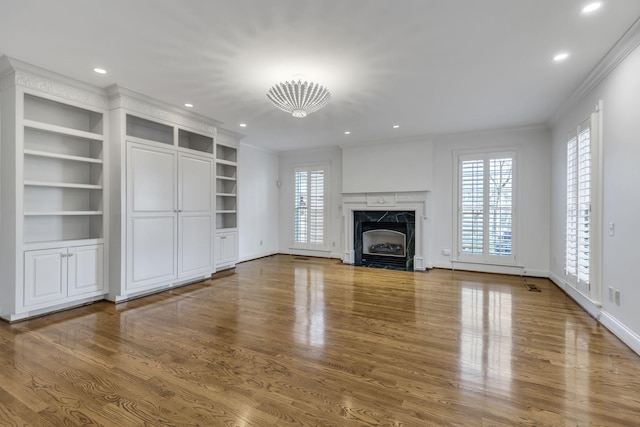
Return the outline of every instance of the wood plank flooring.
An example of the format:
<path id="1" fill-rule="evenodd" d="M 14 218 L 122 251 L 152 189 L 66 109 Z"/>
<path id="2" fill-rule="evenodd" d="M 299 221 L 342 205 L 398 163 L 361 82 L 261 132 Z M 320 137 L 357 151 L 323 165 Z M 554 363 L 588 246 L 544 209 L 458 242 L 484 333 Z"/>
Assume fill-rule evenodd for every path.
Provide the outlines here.
<path id="1" fill-rule="evenodd" d="M 441 270 L 411 273 L 346 266 L 336 260 L 306 259 L 280 255 L 239 264 L 234 274 L 121 304 L 103 302 L 10 325 L 0 323 L 0 426 L 73 426 L 77 425 L 132 426 L 615 426 L 640 425 L 640 357 L 592 319 L 548 280 Z M 525 285 L 534 283 L 542 292 L 530 292 Z"/>

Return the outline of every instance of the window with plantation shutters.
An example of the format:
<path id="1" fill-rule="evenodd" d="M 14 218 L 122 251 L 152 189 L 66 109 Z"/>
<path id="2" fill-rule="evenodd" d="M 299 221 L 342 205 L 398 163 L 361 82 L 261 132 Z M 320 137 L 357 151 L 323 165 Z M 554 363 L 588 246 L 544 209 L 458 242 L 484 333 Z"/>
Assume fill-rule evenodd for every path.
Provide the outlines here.
<path id="1" fill-rule="evenodd" d="M 326 168 L 322 166 L 315 167 L 303 167 L 295 168 L 294 173 L 294 245 L 301 248 L 311 248 L 325 246 L 325 186 Z"/>
<path id="2" fill-rule="evenodd" d="M 483 154 L 463 156 L 459 158 L 459 181 L 458 259 L 481 262 L 510 263 L 515 260 L 512 241 L 513 235 L 513 193 L 514 153 L 484 153 Z"/>
<path id="3" fill-rule="evenodd" d="M 590 276 L 591 209 L 592 158 L 591 139 L 591 117 L 579 125 L 577 129 L 569 134 L 567 145 L 567 199 L 566 222 L 565 269 L 567 275 L 574 278 L 577 282 L 588 285 Z"/>

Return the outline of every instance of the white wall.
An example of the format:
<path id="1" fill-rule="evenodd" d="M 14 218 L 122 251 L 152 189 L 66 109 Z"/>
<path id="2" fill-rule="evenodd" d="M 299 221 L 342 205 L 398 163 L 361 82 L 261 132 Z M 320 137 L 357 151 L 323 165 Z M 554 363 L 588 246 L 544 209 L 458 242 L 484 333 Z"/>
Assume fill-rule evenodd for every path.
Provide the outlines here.
<path id="1" fill-rule="evenodd" d="M 476 132 L 425 138 L 408 142 L 399 142 L 343 148 L 343 192 L 430 191 L 430 247 L 426 256 L 434 267 L 452 268 L 451 256 L 443 255 L 443 250 L 455 251 L 454 228 L 456 214 L 453 202 L 456 167 L 453 162 L 457 152 L 513 149 L 517 151 L 517 197 L 519 197 L 520 209 L 516 214 L 516 264 L 524 266 L 526 274 L 547 277 L 549 268 L 550 184 L 551 139 L 549 130 L 543 126 L 538 127 Z M 494 267 L 494 271 L 513 272 Z M 487 270 L 479 266 L 470 268 Z"/>
<path id="2" fill-rule="evenodd" d="M 433 144 L 427 137 L 409 142 L 391 142 L 383 144 L 367 145 L 352 147 L 343 147 L 343 177 L 342 192 L 347 193 L 413 191 L 421 191 L 430 190 L 432 186 L 433 154 Z"/>
<path id="3" fill-rule="evenodd" d="M 238 187 L 239 235 L 239 260 L 243 261 L 273 254 L 278 252 L 278 231 L 279 191 L 276 185 L 279 173 L 279 154 L 240 143 L 239 151 Z"/>
<path id="4" fill-rule="evenodd" d="M 550 204 L 549 200 L 550 182 L 550 134 L 546 127 L 530 128 L 501 130 L 449 135 L 438 137 L 435 142 L 433 164 L 434 183 L 432 197 L 432 220 L 431 259 L 435 267 L 451 268 L 451 256 L 443 255 L 443 249 L 449 249 L 453 255 L 455 248 L 453 234 L 457 210 L 454 206 L 454 173 L 457 173 L 456 153 L 488 150 L 495 151 L 513 149 L 517 150 L 516 169 L 516 194 L 520 209 L 515 212 L 514 237 L 516 264 L 523 266 L 527 275 L 547 277 L 549 269 L 549 248 Z"/>
<path id="5" fill-rule="evenodd" d="M 599 100 L 603 100 L 603 213 L 602 224 L 604 232 L 603 238 L 601 311 L 595 306 L 584 308 L 599 315 L 601 321 L 636 351 L 640 354 L 640 274 L 635 268 L 640 252 L 640 224 L 638 217 L 640 210 L 640 192 L 637 187 L 640 182 L 640 144 L 638 140 L 638 127 L 640 112 L 640 48 L 636 48 L 627 58 L 590 92 L 560 115 L 553 125 L 553 166 L 551 266 L 552 278 L 562 287 L 564 256 L 566 177 L 566 140 L 568 131 L 572 129 L 592 111 Z M 620 306 L 609 299 L 608 290 L 610 286 L 620 291 Z M 608 223 L 615 223 L 615 236 L 609 236 L 607 228 Z"/>
<path id="6" fill-rule="evenodd" d="M 342 225 L 341 206 L 342 168 L 342 150 L 338 148 L 284 152 L 280 154 L 280 173 L 279 178 L 281 183 L 280 192 L 279 233 L 279 253 L 303 254 L 336 258 L 340 258 L 342 253 L 341 242 Z M 325 164 L 329 165 L 328 179 L 326 183 L 328 191 L 327 204 L 328 213 L 327 220 L 327 245 L 324 251 L 305 251 L 292 249 L 293 237 L 293 194 L 294 190 L 293 175 L 293 168 L 300 165 Z"/>

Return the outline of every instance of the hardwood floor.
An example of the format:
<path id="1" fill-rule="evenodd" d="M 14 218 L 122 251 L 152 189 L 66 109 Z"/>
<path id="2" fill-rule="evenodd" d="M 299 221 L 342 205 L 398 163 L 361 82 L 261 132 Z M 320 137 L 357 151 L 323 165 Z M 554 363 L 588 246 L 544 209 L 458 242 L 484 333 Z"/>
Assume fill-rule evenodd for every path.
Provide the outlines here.
<path id="1" fill-rule="evenodd" d="M 0 323 L 0 425 L 211 426 L 609 426 L 640 424 L 640 357 L 592 319 L 548 280 L 441 270 L 412 273 L 344 266 L 336 260 L 306 259 L 280 255 L 239 264 L 235 274 L 121 304 L 100 303 L 11 325 Z M 542 292 L 530 292 L 525 285 L 535 284 Z"/>

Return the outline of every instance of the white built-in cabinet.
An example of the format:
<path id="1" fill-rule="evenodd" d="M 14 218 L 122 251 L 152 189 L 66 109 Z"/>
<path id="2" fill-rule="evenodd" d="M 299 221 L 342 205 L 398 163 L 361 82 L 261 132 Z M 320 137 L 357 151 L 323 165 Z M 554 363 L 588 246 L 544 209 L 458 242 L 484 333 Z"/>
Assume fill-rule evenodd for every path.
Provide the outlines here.
<path id="1" fill-rule="evenodd" d="M 217 270 L 233 268 L 238 260 L 238 147 L 242 135 L 219 127 L 216 142 L 216 210 L 215 265 Z"/>
<path id="2" fill-rule="evenodd" d="M 116 85 L 106 89 L 97 88 L 6 57 L 0 57 L 0 296 L 0 318 L 13 321 L 106 298 L 116 302 L 207 278 L 218 270 L 232 268 L 238 261 L 238 150 L 241 134 L 218 128 L 219 122 L 155 100 Z"/>
<path id="3" fill-rule="evenodd" d="M 111 143 L 111 156 L 119 160 L 112 163 L 112 176 L 118 176 L 119 185 L 111 193 L 112 208 L 119 210 L 120 216 L 113 219 L 111 226 L 112 276 L 109 299 L 117 301 L 209 277 L 215 270 L 214 260 L 215 244 L 215 143 L 217 122 L 160 103 L 120 87 L 115 86 L 109 89 L 112 103 L 112 134 L 117 136 Z"/>
<path id="4" fill-rule="evenodd" d="M 0 318 L 15 320 L 102 298 L 106 292 L 105 266 L 107 261 L 105 249 L 108 211 L 104 193 L 108 190 L 106 145 L 108 132 L 107 101 L 100 91 L 4 57 L 0 60 L 1 140 L 2 226 L 0 230 L 0 271 Z"/>

